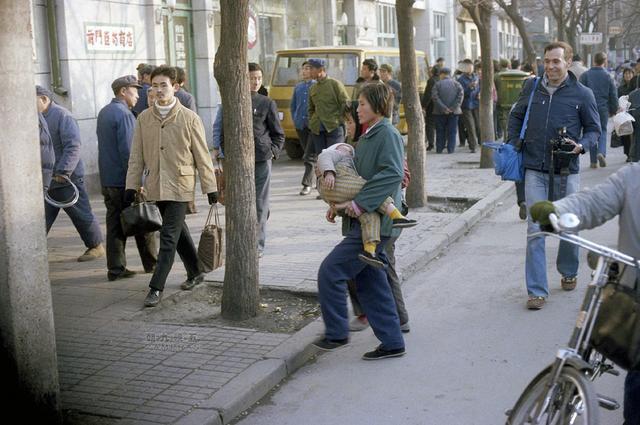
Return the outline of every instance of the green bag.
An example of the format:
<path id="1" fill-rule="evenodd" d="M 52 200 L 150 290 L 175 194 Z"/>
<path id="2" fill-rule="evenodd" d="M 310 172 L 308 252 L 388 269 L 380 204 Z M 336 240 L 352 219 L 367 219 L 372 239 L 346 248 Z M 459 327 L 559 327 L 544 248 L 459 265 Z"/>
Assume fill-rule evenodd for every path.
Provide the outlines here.
<path id="1" fill-rule="evenodd" d="M 640 289 L 637 280 L 634 288 L 613 282 L 607 283 L 603 289 L 601 306 L 592 333 L 591 340 L 593 347 L 607 358 L 626 370 L 640 370 Z"/>

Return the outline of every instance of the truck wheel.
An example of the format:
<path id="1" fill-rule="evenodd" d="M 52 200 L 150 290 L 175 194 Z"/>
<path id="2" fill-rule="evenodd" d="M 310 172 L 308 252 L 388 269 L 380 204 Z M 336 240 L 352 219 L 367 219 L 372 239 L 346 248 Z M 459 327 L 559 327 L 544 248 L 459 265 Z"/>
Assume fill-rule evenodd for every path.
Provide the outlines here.
<path id="1" fill-rule="evenodd" d="M 284 144 L 284 148 L 289 158 L 294 159 L 298 159 L 303 158 L 304 152 L 300 143 L 299 140 L 291 139 L 286 139 Z"/>

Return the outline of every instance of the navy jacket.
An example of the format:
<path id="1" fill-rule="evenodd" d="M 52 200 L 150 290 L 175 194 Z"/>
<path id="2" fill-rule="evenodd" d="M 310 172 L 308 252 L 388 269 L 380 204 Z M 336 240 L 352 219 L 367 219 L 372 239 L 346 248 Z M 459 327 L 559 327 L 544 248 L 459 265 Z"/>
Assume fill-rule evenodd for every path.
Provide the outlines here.
<path id="1" fill-rule="evenodd" d="M 51 101 L 50 107 L 43 114 L 48 126 L 55 154 L 55 158 L 54 175 L 66 175 L 72 178 L 80 178 L 84 176 L 84 166 L 80 156 L 80 151 L 81 141 L 79 127 L 69 111 Z"/>
<path id="2" fill-rule="evenodd" d="M 139 88 L 138 91 L 139 98 L 136 104 L 132 109 L 134 116 L 140 115 L 139 114 L 148 108 L 148 99 L 147 92 L 151 85 L 147 83 L 142 83 L 142 88 Z"/>
<path id="3" fill-rule="evenodd" d="M 479 108 L 479 102 L 478 95 L 480 91 L 480 84 L 478 76 L 475 74 L 469 75 L 464 73 L 458 78 L 458 82 L 462 85 L 464 92 L 464 96 L 461 108 L 464 110 L 471 110 Z"/>
<path id="4" fill-rule="evenodd" d="M 124 101 L 115 98 L 100 111 L 97 118 L 96 132 L 98 141 L 98 161 L 101 183 L 102 187 L 111 187 L 124 188 L 128 167 L 130 152 L 136 119 Z"/>
<path id="5" fill-rule="evenodd" d="M 448 77 L 437 82 L 433 88 L 432 97 L 434 106 L 433 107 L 433 115 L 444 115 L 447 107 L 454 112 L 451 112 L 456 115 L 462 114 L 461 107 L 464 95 L 464 91 L 460 83 L 449 77 Z"/>
<path id="6" fill-rule="evenodd" d="M 591 145 L 597 143 L 601 131 L 600 126 L 600 119 L 594 97 L 591 90 L 578 82 L 575 76 L 570 71 L 568 77 L 551 96 L 542 81 L 538 85 L 533 99 L 523 146 L 523 155 L 524 167 L 528 169 L 545 172 L 549 171 L 551 147 L 549 141 L 558 136 L 558 130 L 566 126 L 569 137 L 582 144 L 585 151 L 589 151 Z M 522 127 L 529 97 L 534 85 L 535 79 L 531 78 L 525 84 L 517 102 L 513 107 L 509 116 L 508 127 L 508 143 L 513 144 L 518 144 L 520 132 Z M 573 175 L 579 172 L 579 158 L 574 157 L 570 165 L 570 171 Z"/>
<path id="7" fill-rule="evenodd" d="M 598 110 L 601 115 L 606 116 L 617 113 L 618 105 L 617 90 L 613 80 L 606 70 L 600 66 L 596 66 L 591 68 L 580 76 L 580 83 L 588 87 L 592 90 L 598 106 Z"/>
<path id="8" fill-rule="evenodd" d="M 39 125 L 40 150 L 41 152 L 41 163 L 43 184 L 44 190 L 47 190 L 50 184 L 55 163 L 55 154 L 52 143 L 51 138 L 46 121 L 41 113 L 38 113 Z"/>
<path id="9" fill-rule="evenodd" d="M 197 113 L 197 109 L 195 99 L 191 93 L 182 88 L 175 93 L 175 97 L 180 101 L 180 103 L 184 106 L 193 111 Z"/>
<path id="10" fill-rule="evenodd" d="M 276 103 L 271 99 L 258 93 L 251 92 L 253 123 L 253 131 L 255 147 L 255 162 L 266 161 L 278 157 L 284 143 L 285 137 L 284 132 L 280 124 Z M 220 126 L 220 134 L 221 148 L 224 149 L 224 127 Z M 222 119 L 222 111 L 220 115 Z"/>
<path id="11" fill-rule="evenodd" d="M 315 80 L 301 81 L 295 86 L 290 108 L 291 113 L 295 128 L 301 130 L 308 127 L 308 109 L 309 89 L 315 82 Z"/>

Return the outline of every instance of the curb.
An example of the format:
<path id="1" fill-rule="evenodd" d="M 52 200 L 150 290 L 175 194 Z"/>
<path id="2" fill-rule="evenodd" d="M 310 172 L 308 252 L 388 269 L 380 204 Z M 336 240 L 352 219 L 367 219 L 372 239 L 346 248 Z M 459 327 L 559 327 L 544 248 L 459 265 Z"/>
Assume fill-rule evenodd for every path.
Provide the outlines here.
<path id="1" fill-rule="evenodd" d="M 402 258 L 406 261 L 400 268 L 400 272 L 407 278 L 424 267 L 431 261 L 438 256 L 450 245 L 456 241 L 465 234 L 480 220 L 485 217 L 499 204 L 512 194 L 515 190 L 515 185 L 511 182 L 503 182 L 500 186 L 495 189 L 485 197 L 481 199 L 455 219 L 439 231 L 431 233 L 429 237 L 422 243 L 415 246 L 410 253 L 405 254 Z"/>
<path id="2" fill-rule="evenodd" d="M 174 424 L 178 425 L 226 425 L 266 395 L 284 379 L 301 367 L 319 351 L 310 344 L 322 333 L 324 327 L 321 316 L 294 334 L 284 342 L 226 384 L 210 398 L 202 402 L 190 412 Z M 516 190 L 513 182 L 504 182 L 446 226 L 423 243 L 416 246 L 411 253 L 404 256 L 409 262 L 400 269 L 406 279 L 441 254 L 450 245 L 470 230 L 480 220 L 485 217 Z"/>

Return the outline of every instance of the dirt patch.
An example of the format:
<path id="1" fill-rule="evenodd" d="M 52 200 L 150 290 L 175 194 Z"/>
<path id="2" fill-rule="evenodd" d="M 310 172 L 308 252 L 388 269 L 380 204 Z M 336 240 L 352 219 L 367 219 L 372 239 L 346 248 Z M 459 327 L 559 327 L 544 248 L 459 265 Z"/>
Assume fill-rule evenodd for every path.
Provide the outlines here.
<path id="1" fill-rule="evenodd" d="M 430 211 L 440 213 L 452 213 L 461 214 L 478 202 L 478 199 L 448 197 L 432 197 L 428 197 L 427 207 Z"/>
<path id="2" fill-rule="evenodd" d="M 320 308 L 315 295 L 270 289 L 261 289 L 260 313 L 255 317 L 242 321 L 227 321 L 221 317 L 221 309 L 222 287 L 207 284 L 196 287 L 193 291 L 179 293 L 162 301 L 161 305 L 153 309 L 148 309 L 140 312 L 132 319 L 150 322 L 206 326 L 227 326 L 245 328 L 274 333 L 295 333 L 320 315 Z"/>

